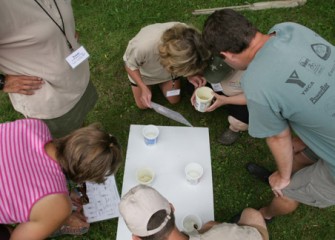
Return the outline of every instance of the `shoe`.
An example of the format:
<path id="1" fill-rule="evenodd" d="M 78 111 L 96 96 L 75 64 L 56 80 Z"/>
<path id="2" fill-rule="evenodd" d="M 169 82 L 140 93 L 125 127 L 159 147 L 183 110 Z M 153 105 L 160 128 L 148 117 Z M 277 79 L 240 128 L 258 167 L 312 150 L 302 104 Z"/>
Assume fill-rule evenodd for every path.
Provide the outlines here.
<path id="1" fill-rule="evenodd" d="M 235 132 L 233 131 L 229 128 L 223 132 L 221 136 L 218 140 L 221 144 L 226 145 L 230 145 L 234 143 L 240 136 L 240 134 L 239 132 Z"/>
<path id="2" fill-rule="evenodd" d="M 247 171 L 252 175 L 253 175 L 260 180 L 268 184 L 269 184 L 269 176 L 274 172 L 272 172 L 265 168 L 254 163 L 248 163 L 246 166 Z"/>
<path id="3" fill-rule="evenodd" d="M 9 240 L 12 232 L 13 230 L 12 228 L 6 225 L 0 224 L 0 239 L 5 240 Z"/>

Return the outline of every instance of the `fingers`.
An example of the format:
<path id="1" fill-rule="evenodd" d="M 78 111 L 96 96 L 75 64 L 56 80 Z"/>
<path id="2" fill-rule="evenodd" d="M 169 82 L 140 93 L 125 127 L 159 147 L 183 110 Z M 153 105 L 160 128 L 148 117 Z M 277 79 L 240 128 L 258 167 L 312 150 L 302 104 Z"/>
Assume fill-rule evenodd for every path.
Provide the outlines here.
<path id="1" fill-rule="evenodd" d="M 30 95 L 34 94 L 36 90 L 40 89 L 44 83 L 43 79 L 42 79 L 38 77 L 27 76 L 17 75 L 6 75 L 5 85 L 3 91 L 9 93 L 17 93 L 21 94 Z"/>
<path id="2" fill-rule="evenodd" d="M 142 97 L 141 100 L 144 106 L 148 108 L 152 108 L 151 105 L 151 96 L 150 98 L 146 97 Z"/>
<path id="3" fill-rule="evenodd" d="M 282 197 L 283 195 L 282 191 L 279 189 L 275 189 L 273 188 L 272 190 L 274 195 L 276 196 L 274 197 Z"/>
<path id="4" fill-rule="evenodd" d="M 212 104 L 207 108 L 206 112 L 211 112 L 215 110 L 219 107 L 221 106 L 216 98 L 215 101 L 212 103 L 214 104 Z"/>
<path id="5" fill-rule="evenodd" d="M 193 107 L 195 104 L 195 99 L 196 101 L 195 93 L 196 92 L 194 92 L 190 100 Z"/>
<path id="6" fill-rule="evenodd" d="M 196 88 L 201 87 L 205 85 L 206 85 L 207 82 L 206 79 L 199 75 L 195 75 L 187 78 L 190 83 Z"/>

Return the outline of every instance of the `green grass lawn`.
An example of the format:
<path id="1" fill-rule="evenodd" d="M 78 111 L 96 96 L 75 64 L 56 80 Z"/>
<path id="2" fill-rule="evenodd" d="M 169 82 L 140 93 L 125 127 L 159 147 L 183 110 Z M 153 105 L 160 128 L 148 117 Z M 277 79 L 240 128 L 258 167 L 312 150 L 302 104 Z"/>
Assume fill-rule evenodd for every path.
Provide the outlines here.
<path id="1" fill-rule="evenodd" d="M 128 136 L 130 124 L 152 124 L 170 126 L 179 126 L 181 125 L 160 115 L 151 110 L 141 111 L 135 106 L 131 91 L 123 65 L 122 57 L 128 42 L 143 26 L 158 22 L 179 21 L 191 24 L 201 29 L 207 15 L 192 15 L 192 11 L 196 9 L 210 8 L 245 4 L 245 0 L 190 0 L 72 0 L 80 40 L 90 54 L 91 79 L 96 86 L 100 97 L 95 109 L 90 113 L 86 123 L 101 122 L 106 129 L 117 136 L 123 147 L 124 157 L 126 155 Z M 215 214 L 215 221 L 227 221 L 236 213 L 247 207 L 258 208 L 268 203 L 272 197 L 272 193 L 269 187 L 248 175 L 245 169 L 245 163 L 253 161 L 274 169 L 275 163 L 263 139 L 254 139 L 244 132 L 236 144 L 226 147 L 219 144 L 216 139 L 227 126 L 227 114 L 224 108 L 219 109 L 211 113 L 200 113 L 193 109 L 190 103 L 190 94 L 182 91 L 182 100 L 180 104 L 172 106 L 163 98 L 158 90 L 154 88 L 153 98 L 157 102 L 181 113 L 196 127 L 209 127 L 213 177 Z M 335 0 L 309 0 L 303 7 L 242 12 L 264 32 L 277 23 L 287 21 L 298 22 L 314 30 L 335 45 L 334 25 L 335 21 Z M 292 240 L 296 239 L 313 240 L 335 240 L 335 208 L 319 209 L 301 205 L 293 214 L 277 218 L 268 226 L 271 240 Z M 61 237 L 56 239 L 116 239 L 117 219 L 111 220 L 92 224 L 89 233 L 80 237 Z M 0 122 L 10 121 L 22 117 L 12 109 L 6 94 L 0 94 Z M 120 193 L 123 179 L 123 165 L 116 175 L 117 183 Z M 251 3 L 260 1 L 248 1 Z"/>

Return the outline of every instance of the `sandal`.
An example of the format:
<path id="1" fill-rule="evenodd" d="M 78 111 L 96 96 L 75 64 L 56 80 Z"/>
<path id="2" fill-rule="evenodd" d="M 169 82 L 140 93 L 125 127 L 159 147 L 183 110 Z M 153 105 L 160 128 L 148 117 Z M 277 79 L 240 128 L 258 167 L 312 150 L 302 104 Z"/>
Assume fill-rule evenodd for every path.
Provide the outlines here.
<path id="1" fill-rule="evenodd" d="M 64 225 L 59 229 L 57 230 L 52 234 L 48 237 L 56 237 L 64 235 L 82 235 L 88 232 L 89 228 L 90 227 L 74 227 L 66 225 Z"/>
<path id="2" fill-rule="evenodd" d="M 83 214 L 77 212 L 73 212 L 72 215 L 71 215 L 63 226 L 57 230 L 51 235 L 48 237 L 55 237 L 63 235 L 82 235 L 88 232 L 90 225 L 90 224 L 86 222 L 85 217 Z"/>

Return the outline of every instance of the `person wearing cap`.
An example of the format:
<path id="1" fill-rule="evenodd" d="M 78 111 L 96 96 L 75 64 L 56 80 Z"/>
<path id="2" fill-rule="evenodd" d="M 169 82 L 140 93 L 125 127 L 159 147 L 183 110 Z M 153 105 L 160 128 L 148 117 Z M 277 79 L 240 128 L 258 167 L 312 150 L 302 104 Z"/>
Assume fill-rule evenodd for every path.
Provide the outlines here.
<path id="1" fill-rule="evenodd" d="M 212 106 L 208 111 L 212 111 L 218 107 L 223 105 L 227 106 L 229 112 L 228 121 L 230 125 L 228 129 L 224 131 L 219 140 L 223 145 L 229 145 L 235 142 L 240 136 L 239 132 L 247 130 L 248 126 L 248 113 L 244 96 L 239 82 L 242 72 L 233 70 L 219 57 L 211 57 L 209 50 L 205 48 L 199 31 L 193 28 L 187 27 L 180 24 L 172 27 L 163 33 L 159 47 L 160 65 L 171 75 L 186 77 L 190 84 L 185 85 L 192 91 L 196 88 L 206 85 L 207 81 L 211 83 L 213 90 L 224 95 L 215 94 L 216 100 Z M 194 106 L 194 95 L 190 100 Z"/>
<path id="2" fill-rule="evenodd" d="M 133 94 L 135 102 L 138 108 L 143 109 L 151 108 L 152 93 L 151 90 L 153 85 L 158 85 L 165 97 L 171 104 L 177 104 L 180 100 L 181 84 L 180 77 L 188 77 L 184 74 L 192 74 L 192 69 L 199 71 L 203 70 L 206 66 L 206 61 L 210 56 L 210 52 L 203 46 L 200 32 L 195 28 L 179 22 L 169 22 L 165 23 L 157 23 L 146 26 L 140 30 L 134 38 L 129 41 L 127 48 L 124 54 L 123 58 Z"/>
<path id="3" fill-rule="evenodd" d="M 225 223 L 220 223 L 212 221 L 207 223 L 200 229 L 187 234 L 179 230 L 176 226 L 173 205 L 168 200 L 152 187 L 144 185 L 137 185 L 128 191 L 122 198 L 119 205 L 119 211 L 132 235 L 133 240 L 193 240 L 208 240 L 237 239 L 260 240 L 265 240 L 269 239 L 266 224 L 260 213 L 254 209 L 248 208 L 243 211 L 237 224 Z"/>
<path id="4" fill-rule="evenodd" d="M 335 46 L 312 30 L 300 24 L 291 22 L 285 22 L 274 25 L 267 33 L 260 32 L 256 26 L 243 15 L 231 9 L 225 9 L 213 12 L 204 23 L 203 39 L 212 52 L 221 56 L 227 64 L 236 69 L 245 70 L 241 80 L 241 84 L 246 97 L 249 113 L 249 135 L 258 138 L 265 138 L 267 144 L 273 155 L 277 168 L 268 178 L 269 183 L 274 196 L 269 205 L 262 207 L 260 211 L 265 219 L 269 220 L 274 217 L 293 213 L 298 207 L 300 203 L 319 208 L 327 208 L 335 205 L 335 68 Z M 301 149 L 305 149 L 304 145 L 310 149 L 297 162 L 296 153 L 292 136 L 298 136 L 303 143 Z"/>
<path id="5" fill-rule="evenodd" d="M 220 56 L 213 56 L 203 74 L 203 78 L 210 84 L 214 92 L 215 101 L 207 110 L 207 112 L 211 112 L 221 106 L 226 106 L 228 113 L 229 128 L 223 131 L 223 132 L 218 140 L 222 145 L 232 145 L 240 136 L 240 132 L 246 131 L 248 128 L 248 116 L 249 116 L 245 97 L 241 87 L 240 80 L 244 71 L 237 71 L 228 66 Z M 194 98 L 192 98 L 192 104 L 194 104 Z"/>

